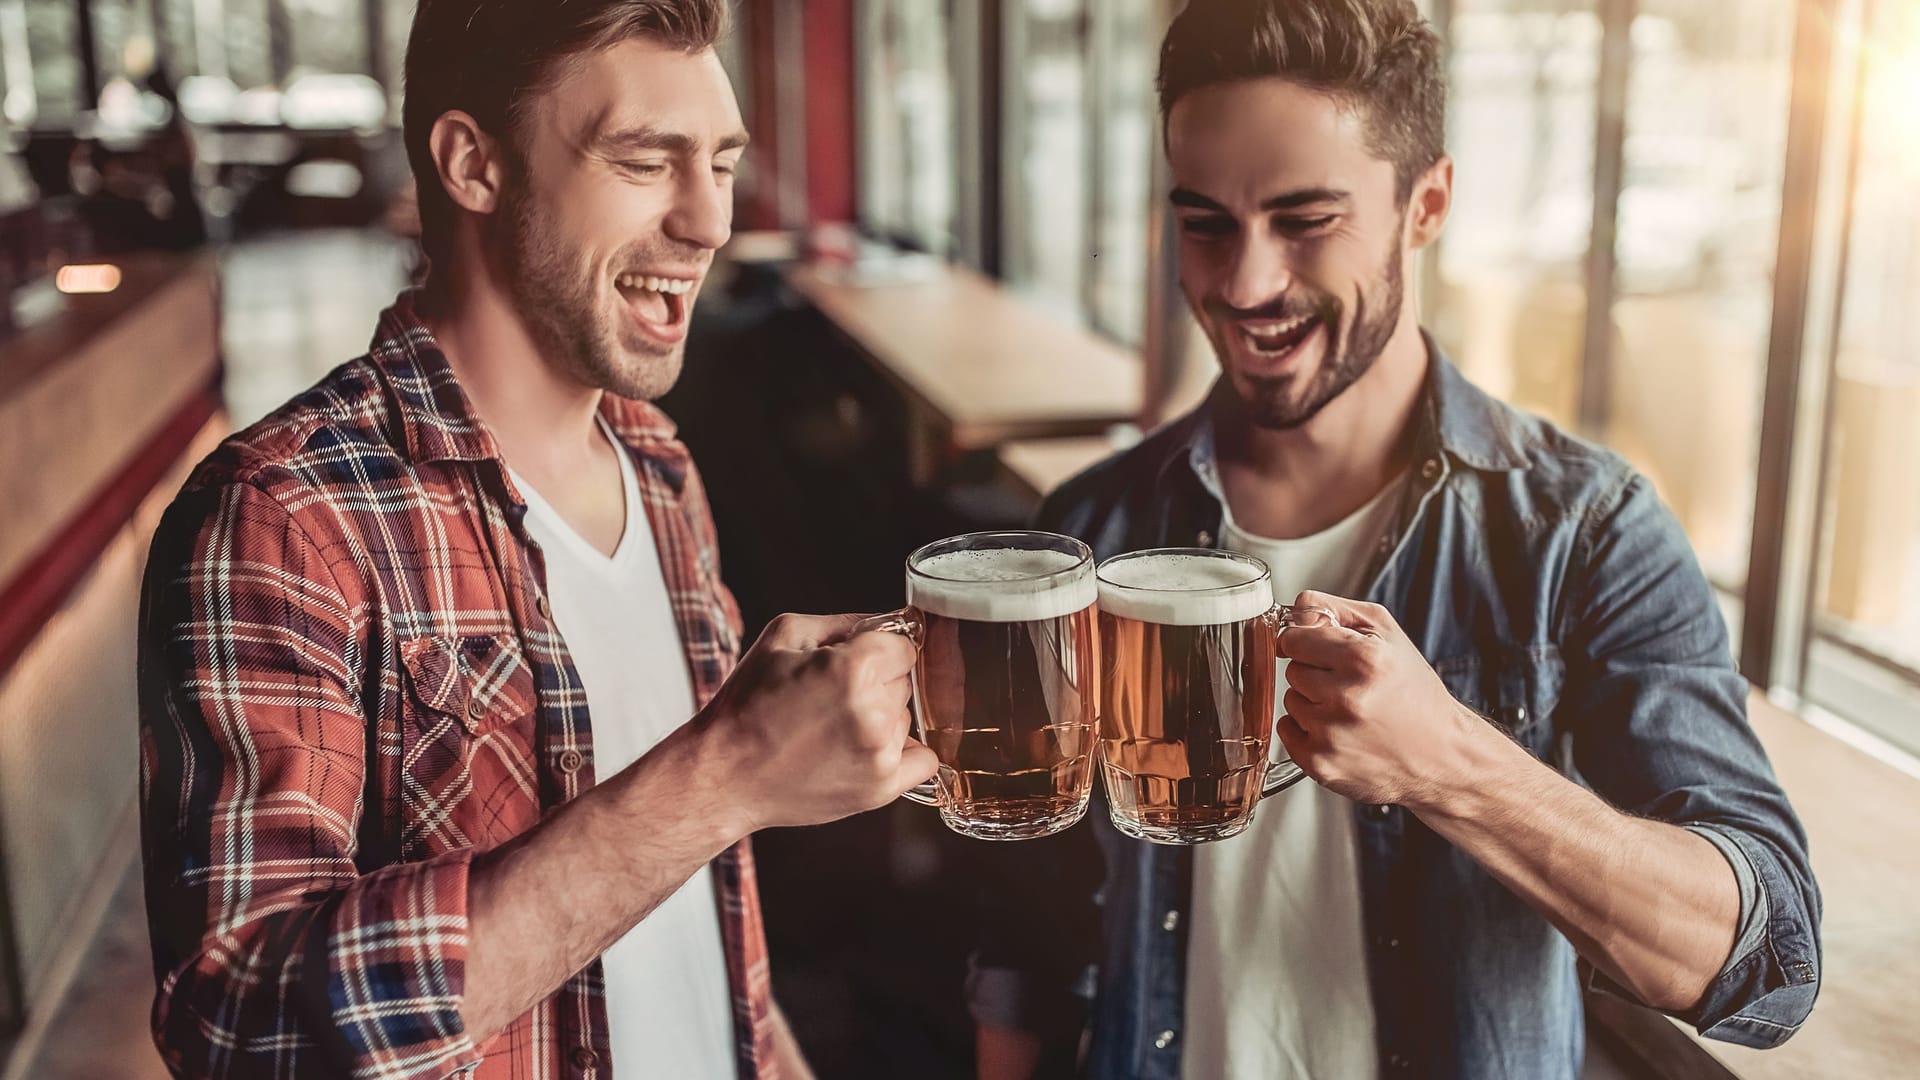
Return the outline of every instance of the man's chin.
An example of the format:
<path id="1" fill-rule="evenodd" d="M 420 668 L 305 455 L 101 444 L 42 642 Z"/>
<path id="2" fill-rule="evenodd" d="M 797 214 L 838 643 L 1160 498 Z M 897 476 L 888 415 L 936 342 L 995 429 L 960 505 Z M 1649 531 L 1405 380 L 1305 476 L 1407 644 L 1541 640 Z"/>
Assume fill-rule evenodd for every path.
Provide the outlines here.
<path id="1" fill-rule="evenodd" d="M 617 354 L 616 369 L 605 373 L 602 389 L 617 396 L 630 399 L 652 401 L 664 396 L 676 383 L 683 366 L 683 346 L 664 347 L 654 342 L 638 342 L 624 336 Z"/>
<path id="2" fill-rule="evenodd" d="M 1312 383 L 1292 375 L 1275 378 L 1266 378 L 1229 372 L 1228 381 L 1240 408 L 1243 420 L 1256 427 L 1272 430 L 1288 430 L 1299 427 L 1320 410 L 1308 399 L 1312 390 Z"/>

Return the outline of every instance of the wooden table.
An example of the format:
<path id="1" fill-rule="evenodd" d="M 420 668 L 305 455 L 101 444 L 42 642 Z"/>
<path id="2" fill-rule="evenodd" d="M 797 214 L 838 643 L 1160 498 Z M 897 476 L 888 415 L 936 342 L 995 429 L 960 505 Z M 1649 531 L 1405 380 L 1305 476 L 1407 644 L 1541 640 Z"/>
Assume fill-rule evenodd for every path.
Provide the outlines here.
<path id="1" fill-rule="evenodd" d="M 1000 472 L 1007 485 L 1024 499 L 1037 502 L 1066 480 L 1117 451 L 1115 443 L 1106 436 L 1068 438 L 1019 440 L 1003 444 L 997 451 Z"/>
<path id="2" fill-rule="evenodd" d="M 907 400 L 913 475 L 917 482 L 930 483 L 953 453 L 992 448 L 1011 440 L 1057 436 L 1091 436 L 1136 417 L 1142 405 L 1142 372 L 1136 355 L 1091 333 L 1044 316 L 981 275 L 964 268 L 945 266 L 906 282 L 854 285 L 836 281 L 830 270 L 798 264 L 788 271 L 787 281 L 862 350 Z"/>

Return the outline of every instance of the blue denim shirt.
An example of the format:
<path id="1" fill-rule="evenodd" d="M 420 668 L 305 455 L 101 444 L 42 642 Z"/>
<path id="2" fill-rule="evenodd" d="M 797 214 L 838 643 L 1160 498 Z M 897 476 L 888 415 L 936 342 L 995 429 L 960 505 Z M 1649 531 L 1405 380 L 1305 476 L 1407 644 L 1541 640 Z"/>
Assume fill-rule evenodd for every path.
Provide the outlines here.
<path id="1" fill-rule="evenodd" d="M 1785 1041 L 1809 1015 L 1819 982 L 1819 903 L 1803 831 L 1745 718 L 1746 683 L 1732 665 L 1724 622 L 1681 528 L 1644 479 L 1616 456 L 1485 396 L 1434 350 L 1408 490 L 1393 527 L 1371 557 L 1366 598 L 1390 609 L 1456 698 L 1508 730 L 1521 744 L 1627 813 L 1695 829 L 1726 855 L 1741 885 L 1741 921 L 1734 950 L 1696 1008 L 1681 1018 L 1709 1037 L 1761 1048 Z M 1582 987 L 1632 997 L 1581 961 L 1558 930 L 1470 859 L 1398 807 L 1356 805 L 1361 901 L 1383 1074 L 1522 1080 L 1578 1076 L 1584 1057 Z M 1119 836 L 1097 801 L 1086 822 L 1058 836 L 996 850 L 985 858 L 982 938 L 968 987 L 980 1020 L 1054 1036 L 1054 1070 L 1079 1057 L 1092 1078 L 1179 1078 L 1192 852 Z M 1035 524 L 1088 541 L 1098 557 L 1158 546 L 1216 544 L 1223 504 L 1212 466 L 1212 408 L 1208 405 L 1068 482 L 1044 502 Z"/>

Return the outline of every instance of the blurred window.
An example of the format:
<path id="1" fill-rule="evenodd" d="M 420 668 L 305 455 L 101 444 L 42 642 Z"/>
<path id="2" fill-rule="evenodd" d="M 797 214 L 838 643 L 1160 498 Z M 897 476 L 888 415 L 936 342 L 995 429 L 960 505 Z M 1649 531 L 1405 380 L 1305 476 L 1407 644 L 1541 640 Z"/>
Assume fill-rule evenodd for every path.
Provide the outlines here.
<path id="1" fill-rule="evenodd" d="M 152 72 L 157 61 L 156 26 L 152 0 L 87 0 L 92 13 L 97 70 L 103 86 L 118 78 L 140 83 Z"/>
<path id="2" fill-rule="evenodd" d="M 1632 26 L 1627 125 L 1617 233 L 1615 285 L 1604 429 L 1593 433 L 1631 460 L 1678 515 L 1711 579 L 1732 595 L 1745 591 L 1781 208 L 1796 5 L 1792 0 L 1745 0 L 1738 19 L 1727 19 L 1725 5 L 1704 0 L 1641 0 Z"/>
<path id="3" fill-rule="evenodd" d="M 227 76 L 243 90 L 273 85 L 275 80 L 269 21 L 269 0 L 224 0 L 224 19 L 220 21 Z"/>
<path id="4" fill-rule="evenodd" d="M 1009 279 L 1024 295 L 1049 312 L 1077 322 L 1085 321 L 1085 282 L 1091 246 L 1088 232 L 1091 178 L 1088 84 L 1089 23 L 1085 0 L 1021 0 L 1007 6 L 1010 29 L 1006 76 L 1008 95 L 1007 151 L 1011 159 L 1007 244 Z"/>
<path id="5" fill-rule="evenodd" d="M 950 69 L 948 5 L 916 0 L 874 0 L 861 6 L 861 39 L 865 79 L 861 99 L 860 197 L 863 222 L 869 229 L 920 248 L 945 255 L 953 246 L 956 187 L 954 80 Z"/>
<path id="6" fill-rule="evenodd" d="M 1456 165 L 1454 205 L 1440 249 L 1431 323 L 1433 331 L 1470 378 L 1493 394 L 1570 428 L 1578 415 L 1586 304 L 1585 270 L 1593 207 L 1597 80 L 1601 26 L 1591 0 L 1456 0 L 1450 31 L 1448 144 Z"/>
<path id="7" fill-rule="evenodd" d="M 1094 189 L 1099 207 L 1092 266 L 1092 316 L 1095 327 L 1127 344 L 1138 344 L 1144 332 L 1149 218 L 1156 211 L 1150 190 L 1154 158 L 1160 153 L 1157 97 L 1154 88 L 1161 28 L 1158 0 L 1107 0 L 1099 5 L 1095 17 L 1104 21 L 1095 39 L 1099 55 L 1100 161 Z"/>
<path id="8" fill-rule="evenodd" d="M 70 120 L 86 108 L 78 41 L 78 22 L 76 9 L 71 0 L 25 0 L 26 27 L 34 90 L 37 107 L 34 118 L 37 123 L 57 123 Z"/>
<path id="9" fill-rule="evenodd" d="M 286 12 L 290 37 L 292 62 L 296 70 L 304 72 L 370 74 L 365 0 L 280 0 Z"/>
<path id="10" fill-rule="evenodd" d="M 1920 111 L 1920 7 L 1903 0 L 1871 0 L 1863 43 L 1860 130 L 1837 351 L 1825 442 L 1826 480 L 1821 504 L 1822 560 L 1817 566 L 1805 697 L 1920 754 L 1920 350 L 1920 201 Z"/>

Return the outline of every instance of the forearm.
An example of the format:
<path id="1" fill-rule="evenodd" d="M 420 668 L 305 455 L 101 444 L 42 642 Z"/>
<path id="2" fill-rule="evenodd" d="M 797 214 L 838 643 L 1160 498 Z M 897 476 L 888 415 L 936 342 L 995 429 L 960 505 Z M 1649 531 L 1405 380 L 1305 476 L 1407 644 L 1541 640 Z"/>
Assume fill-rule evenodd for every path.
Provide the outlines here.
<path id="1" fill-rule="evenodd" d="M 721 775 L 698 720 L 668 738 L 639 761 L 575 799 L 519 838 L 476 858 L 470 875 L 468 962 L 462 1013 L 470 1037 L 480 1045 L 598 956 L 686 882 L 693 873 L 749 832 L 748 825 L 725 802 L 726 784 L 702 778 Z"/>
<path id="2" fill-rule="evenodd" d="M 1739 885 L 1732 869 L 1713 843 L 1680 827 L 1623 815 L 1482 723 L 1486 736 L 1467 740 L 1460 779 L 1421 804 L 1409 806 L 1429 827 L 1469 855 L 1559 928 L 1590 963 L 1652 1006 L 1671 1011 L 1691 1009 L 1726 962 L 1734 942 L 1740 915 Z"/>

